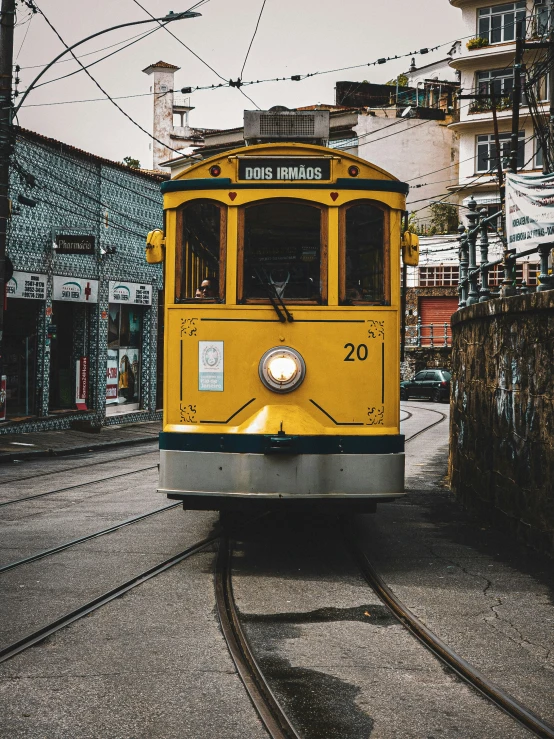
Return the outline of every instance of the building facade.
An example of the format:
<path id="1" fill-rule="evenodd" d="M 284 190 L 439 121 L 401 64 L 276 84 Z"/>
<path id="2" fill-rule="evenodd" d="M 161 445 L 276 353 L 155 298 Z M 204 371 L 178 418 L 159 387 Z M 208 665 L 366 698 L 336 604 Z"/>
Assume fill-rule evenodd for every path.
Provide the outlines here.
<path id="1" fill-rule="evenodd" d="M 449 127 L 459 135 L 459 184 L 451 190 L 464 189 L 459 191 L 464 204 L 472 197 L 491 214 L 499 209 L 500 201 L 497 167 L 498 161 L 492 109 L 494 103 L 497 111 L 501 165 L 505 169 L 508 163 L 512 118 L 513 65 L 515 56 L 515 38 L 519 28 L 527 39 L 538 39 L 542 34 L 550 12 L 550 3 L 531 0 L 517 0 L 507 3 L 493 3 L 486 0 L 450 0 L 450 4 L 460 9 L 465 30 L 459 53 L 451 59 L 450 65 L 460 72 L 462 93 L 470 97 L 461 101 L 459 119 Z M 518 167 L 523 172 L 542 170 L 542 155 L 536 142 L 530 110 L 524 94 L 520 111 Z M 544 83 L 536 86 L 539 109 L 547 114 L 548 86 Z M 530 71 L 540 58 L 536 50 L 525 51 L 524 59 Z"/>
<path id="2" fill-rule="evenodd" d="M 145 234 L 151 229 L 162 227 L 163 212 L 160 184 L 166 175 L 135 170 L 19 128 L 16 137 L 9 189 L 13 205 L 8 234 L 7 253 L 14 271 L 8 282 L 3 345 L 5 405 L 5 419 L 0 425 L 0 432 L 29 431 L 44 428 L 67 428 L 76 422 L 96 427 L 107 424 L 158 418 L 157 385 L 158 309 L 163 287 L 161 267 L 147 264 L 144 257 Z"/>

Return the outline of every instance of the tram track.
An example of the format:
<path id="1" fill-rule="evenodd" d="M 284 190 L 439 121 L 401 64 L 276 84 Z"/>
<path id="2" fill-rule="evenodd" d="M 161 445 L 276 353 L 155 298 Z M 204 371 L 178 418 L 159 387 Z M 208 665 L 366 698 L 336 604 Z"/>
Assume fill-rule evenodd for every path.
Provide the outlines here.
<path id="1" fill-rule="evenodd" d="M 68 486 L 45 492 L 6 501 L 0 502 L 0 508 L 29 501 L 55 494 L 103 482 L 109 481 L 115 479 L 159 468 L 157 464 L 125 472 L 119 473 L 110 476 Z"/>
<path id="2" fill-rule="evenodd" d="M 366 581 L 371 589 L 389 609 L 398 621 L 438 659 L 487 699 L 530 731 L 542 739 L 554 739 L 554 727 L 547 723 L 526 706 L 486 677 L 485 675 L 455 652 L 410 611 L 385 583 L 360 547 L 354 543 L 353 555 Z M 346 541 L 353 541 L 352 536 L 347 536 Z"/>
<path id="3" fill-rule="evenodd" d="M 226 536 L 221 538 L 216 566 L 216 605 L 222 631 L 235 666 L 252 703 L 255 708 L 271 739 L 300 739 L 300 736 L 278 702 L 257 663 L 241 625 L 233 594 L 231 575 L 231 565 L 232 553 L 230 540 Z"/>
<path id="4" fill-rule="evenodd" d="M 95 466 L 102 465 L 106 465 L 120 461 L 125 460 L 139 456 L 144 456 L 148 454 L 159 454 L 159 450 L 156 446 L 156 449 L 149 451 L 145 451 L 93 462 L 89 464 L 79 465 L 75 465 L 71 467 L 65 467 L 57 470 L 53 470 L 32 475 L 21 476 L 21 477 L 16 476 L 6 479 L 0 479 L 0 488 L 4 485 L 35 479 L 57 474 L 61 474 L 65 472 L 75 472 Z M 152 442 L 145 442 L 146 445 Z"/>
<path id="5" fill-rule="evenodd" d="M 173 567 L 193 555 L 198 553 L 218 540 L 222 533 L 218 532 L 196 543 L 149 569 L 144 571 L 114 588 L 89 601 L 70 612 L 51 622 L 0 650 L 0 663 L 4 662 L 29 648 L 38 644 L 58 631 L 88 615 L 105 605 L 122 596 L 131 590 Z"/>
<path id="6" fill-rule="evenodd" d="M 416 432 L 406 439 L 405 438 L 405 443 L 411 441 L 427 431 L 443 422 L 447 419 L 447 414 L 440 411 L 433 409 L 425 408 L 422 410 L 432 413 L 438 414 L 441 417 L 436 421 L 428 425 Z M 418 407 L 410 406 L 409 407 L 416 408 Z M 413 413 L 409 416 L 412 417 Z"/>
<path id="7" fill-rule="evenodd" d="M 144 514 L 139 515 L 126 520 L 120 523 L 96 532 L 69 541 L 25 558 L 0 566 L 0 574 L 55 554 L 59 553 L 79 544 L 83 543 L 107 534 L 113 533 L 123 528 L 134 524 L 158 514 L 175 508 L 180 506 L 180 503 L 174 503 Z"/>

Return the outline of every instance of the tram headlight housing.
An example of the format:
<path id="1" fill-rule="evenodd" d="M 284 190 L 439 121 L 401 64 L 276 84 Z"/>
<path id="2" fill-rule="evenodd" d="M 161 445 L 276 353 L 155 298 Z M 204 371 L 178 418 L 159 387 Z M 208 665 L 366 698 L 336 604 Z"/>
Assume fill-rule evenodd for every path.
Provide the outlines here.
<path id="1" fill-rule="evenodd" d="M 259 375 L 262 382 L 267 388 L 275 392 L 284 393 L 290 392 L 298 387 L 304 379 L 306 371 L 305 363 L 301 355 L 295 350 L 289 347 L 275 347 L 265 352 L 260 361 L 259 366 Z"/>

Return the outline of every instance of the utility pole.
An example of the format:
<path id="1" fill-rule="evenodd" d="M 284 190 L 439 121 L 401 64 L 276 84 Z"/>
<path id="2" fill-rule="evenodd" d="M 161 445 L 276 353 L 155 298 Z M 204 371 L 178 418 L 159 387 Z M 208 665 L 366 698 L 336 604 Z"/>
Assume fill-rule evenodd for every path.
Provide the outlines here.
<path id="1" fill-rule="evenodd" d="M 13 45 L 15 18 L 15 0 L 2 0 L 0 22 L 0 379 L 3 373 L 3 337 L 4 319 L 6 248 L 8 220 L 10 216 L 9 185 L 10 169 L 10 159 L 13 145 L 12 132 L 12 80 L 13 58 Z"/>
<path id="2" fill-rule="evenodd" d="M 510 142 L 510 151 L 508 171 L 513 174 L 517 173 L 519 146 L 519 118 L 521 99 L 521 77 L 523 66 L 523 56 L 525 45 L 523 35 L 525 31 L 521 22 L 516 25 L 516 45 L 513 69 L 512 114 L 512 126 Z M 504 277 L 502 283 L 501 292 L 503 297 L 516 295 L 517 291 L 513 283 L 513 273 L 515 265 L 514 249 L 509 249 L 506 243 L 503 257 Z M 505 214 L 507 220 L 510 214 Z"/>

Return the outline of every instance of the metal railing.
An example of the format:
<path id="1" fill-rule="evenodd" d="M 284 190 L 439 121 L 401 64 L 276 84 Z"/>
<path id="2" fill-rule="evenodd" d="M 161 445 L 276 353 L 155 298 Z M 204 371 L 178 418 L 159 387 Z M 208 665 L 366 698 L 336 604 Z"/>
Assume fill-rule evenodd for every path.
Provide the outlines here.
<path id="1" fill-rule="evenodd" d="M 448 347 L 452 346 L 452 334 L 450 322 L 423 324 L 419 319 L 416 325 L 410 325 L 406 326 L 405 346 L 410 347 L 427 347 L 431 348 Z"/>
<path id="2" fill-rule="evenodd" d="M 503 258 L 488 262 L 489 240 L 489 224 L 501 215 L 502 211 L 486 216 L 486 210 L 477 211 L 477 204 L 472 197 L 467 205 L 469 212 L 466 217 L 468 222 L 468 229 L 461 223 L 458 229 L 459 235 L 459 260 L 458 307 L 462 308 L 480 302 L 485 302 L 499 295 L 492 292 L 489 282 L 489 271 L 497 265 L 503 264 L 504 275 L 499 296 L 505 297 L 537 291 L 538 292 L 554 289 L 554 277 L 548 273 L 548 263 L 550 251 L 554 248 L 554 243 L 542 244 L 521 252 L 507 248 L 506 243 Z M 516 259 L 538 253 L 540 258 L 540 271 L 537 287 L 529 286 L 524 282 L 518 285 L 516 275 Z M 477 239 L 479 233 L 480 261 L 477 265 Z"/>

